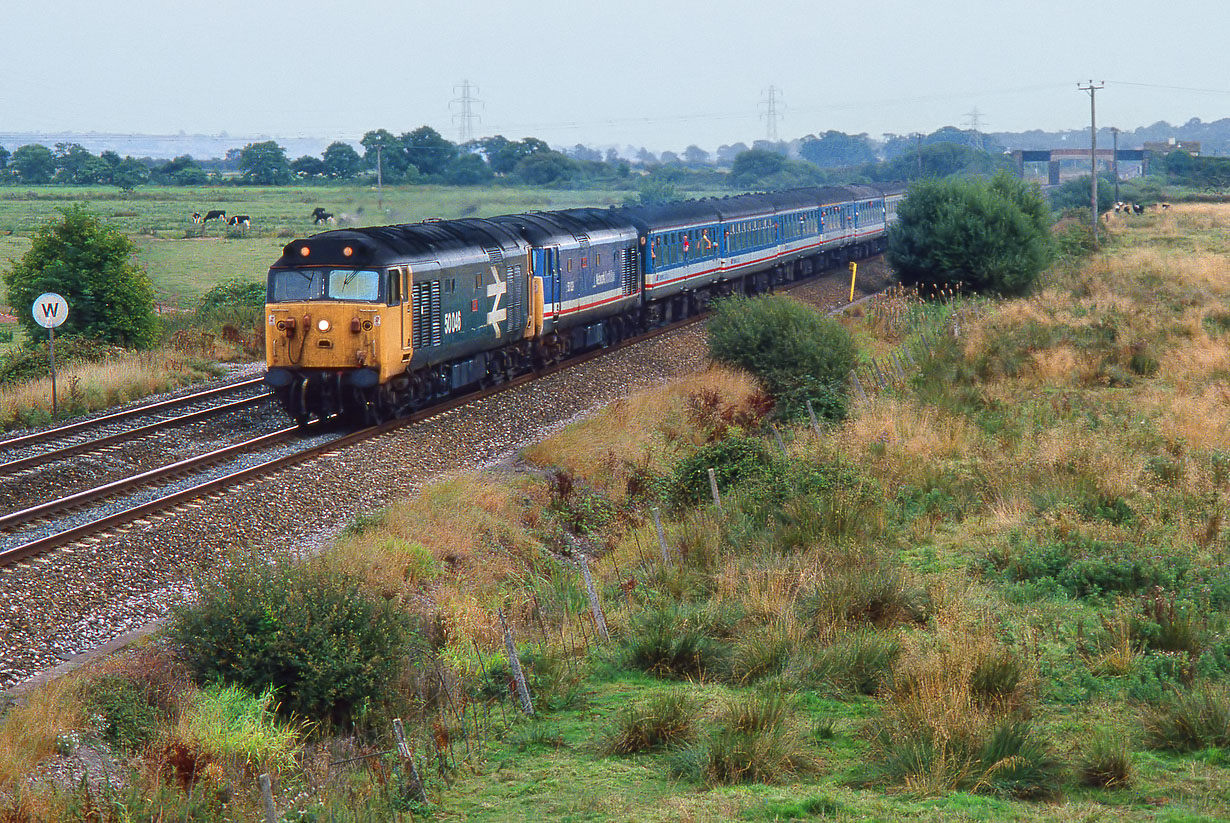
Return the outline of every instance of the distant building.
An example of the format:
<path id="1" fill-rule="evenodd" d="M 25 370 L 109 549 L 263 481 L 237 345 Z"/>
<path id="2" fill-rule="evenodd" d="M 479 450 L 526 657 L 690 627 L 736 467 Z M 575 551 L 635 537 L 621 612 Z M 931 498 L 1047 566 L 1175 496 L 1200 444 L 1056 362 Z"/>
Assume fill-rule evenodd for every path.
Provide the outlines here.
<path id="1" fill-rule="evenodd" d="M 1181 150 L 1193 156 L 1201 156 L 1201 141 L 1181 140 L 1172 137 L 1165 141 L 1146 141 L 1143 145 L 1144 151 L 1162 155 Z"/>

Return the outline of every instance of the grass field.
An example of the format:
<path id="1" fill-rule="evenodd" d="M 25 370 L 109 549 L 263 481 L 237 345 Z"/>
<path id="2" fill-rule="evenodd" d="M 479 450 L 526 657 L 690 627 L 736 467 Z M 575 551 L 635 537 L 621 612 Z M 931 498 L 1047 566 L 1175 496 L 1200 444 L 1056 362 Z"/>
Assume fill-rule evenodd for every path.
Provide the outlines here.
<path id="1" fill-rule="evenodd" d="M 1223 253 L 1230 207 L 1184 203 L 1163 214 L 1112 222 L 1103 252 L 1054 267 L 1034 294 L 1021 299 L 930 302 L 901 295 L 846 320 L 866 351 L 912 351 L 907 377 L 853 402 L 849 419 L 816 432 L 807 424 L 767 430 L 762 397 L 750 377 L 717 369 L 628 397 L 524 450 L 522 464 L 449 478 L 354 524 L 315 559 L 313 602 L 326 580 L 351 580 L 370 597 L 412 616 L 422 641 L 400 677 L 362 707 L 358 729 L 333 736 L 323 726 L 279 777 L 280 801 L 299 798 L 290 820 L 587 821 L 1136 821 L 1208 823 L 1230 819 L 1230 533 L 1225 526 L 1230 462 L 1230 264 Z M 250 761 L 215 755 L 207 776 L 182 786 L 164 778 L 172 717 L 200 695 L 171 651 L 158 645 L 123 675 L 129 698 L 106 709 L 129 724 L 158 693 L 165 716 L 140 728 L 146 743 L 127 750 L 134 787 L 115 804 L 171 819 L 252 820 L 261 808 Z M 0 740 L 35 740 L 37 756 L 0 747 L 0 794 L 98 701 L 99 681 L 88 673 L 78 686 L 47 693 L 0 725 Z M 285 627 L 286 589 L 241 588 L 216 632 L 230 644 L 229 623 Z M 30 792 L 22 819 L 85 820 L 86 792 Z M 527 720 L 517 709 L 499 625 L 505 615 L 515 629 L 537 716 Z M 391 748 L 392 717 L 403 718 L 426 781 L 428 804 L 422 806 Z M 697 465 L 721 469 L 722 508 L 683 494 Z M 601 640 L 575 561 L 578 549 L 588 554 L 611 637 Z M 323 656 L 349 653 L 348 641 L 312 634 Z M 660 507 L 670 556 L 663 560 L 650 512 Z"/>
<path id="2" fill-rule="evenodd" d="M 85 202 L 108 222 L 132 237 L 141 250 L 138 261 L 147 268 L 161 302 L 189 309 L 204 291 L 227 277 L 259 281 L 289 239 L 329 228 L 315 225 L 309 216 L 317 205 L 337 215 L 350 215 L 357 226 L 417 221 L 433 217 L 490 216 L 503 213 L 586 206 L 602 207 L 623 202 L 628 192 L 556 190 L 494 187 L 470 188 L 431 186 L 385 187 L 382 198 L 374 187 L 229 187 L 211 188 L 143 187 L 127 196 L 114 188 L 42 187 L 0 188 L 0 267 L 20 257 L 29 247 L 30 238 L 40 223 L 55 216 L 57 206 Z M 252 229 L 241 233 L 212 220 L 204 227 L 191 223 L 191 213 L 223 208 L 229 214 L 248 214 L 252 219 Z"/>

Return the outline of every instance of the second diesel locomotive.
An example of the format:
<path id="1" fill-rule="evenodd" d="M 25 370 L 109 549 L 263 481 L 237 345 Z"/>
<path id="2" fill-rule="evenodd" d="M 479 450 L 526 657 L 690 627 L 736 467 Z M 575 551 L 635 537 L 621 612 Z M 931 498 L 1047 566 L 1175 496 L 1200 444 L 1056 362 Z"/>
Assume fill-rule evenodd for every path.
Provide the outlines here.
<path id="1" fill-rule="evenodd" d="M 296 420 L 341 415 L 359 424 L 400 416 L 450 394 L 481 384 L 492 384 L 703 311 L 712 298 L 733 294 L 757 294 L 839 263 L 879 252 L 903 193 L 860 186 L 806 189 L 641 207 L 566 210 L 330 231 L 289 242 L 267 276 L 266 381 L 290 416 Z"/>

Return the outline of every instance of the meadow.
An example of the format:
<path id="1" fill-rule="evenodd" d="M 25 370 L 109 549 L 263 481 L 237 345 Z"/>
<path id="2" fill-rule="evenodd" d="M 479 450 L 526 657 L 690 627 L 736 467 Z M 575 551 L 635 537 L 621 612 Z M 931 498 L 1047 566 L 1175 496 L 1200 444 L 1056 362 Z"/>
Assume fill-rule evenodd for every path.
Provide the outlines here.
<path id="1" fill-rule="evenodd" d="M 954 296 L 935 301 L 901 290 L 845 319 L 865 358 L 901 354 L 905 373 L 854 397 L 846 420 L 820 427 L 774 421 L 763 391 L 750 376 L 718 368 L 623 399 L 525 449 L 513 464 L 450 478 L 351 526 L 312 562 L 239 572 L 204 598 L 208 606 L 173 632 L 177 645 L 153 644 L 39 693 L 0 723 L 0 782 L 10 819 L 253 819 L 259 815 L 258 772 L 273 773 L 282 820 L 680 820 L 1213 821 L 1230 819 L 1230 579 L 1225 511 L 1230 469 L 1230 264 L 1221 252 L 1230 218 L 1226 205 L 1176 205 L 1169 212 L 1112 221 L 1103 251 L 1058 262 L 1032 296 L 1006 301 Z M 276 712 L 257 687 L 239 695 L 205 683 L 202 671 L 222 659 L 240 679 L 261 655 L 237 655 L 236 644 L 275 652 L 301 626 L 313 654 L 311 683 L 283 680 L 282 704 L 300 706 L 354 680 L 356 668 L 332 668 L 360 643 L 347 608 L 363 605 L 386 634 L 365 640 L 412 651 L 367 655 L 396 669 L 341 714 Z M 13 787 L 73 732 L 103 740 L 129 772 L 122 789 Z M 522 716 L 502 638 L 502 619 L 512 625 L 535 716 Z M 403 718 L 421 781 L 414 780 L 393 741 L 392 718 Z M 609 640 L 591 613 L 579 557 L 592 569 Z M 248 730 L 238 743 L 203 729 L 201 717 Z M 721 505 L 711 500 L 706 468 L 715 468 Z M 397 633 L 395 615 L 416 628 L 412 642 Z M 335 633 L 311 622 L 340 614 Z M 652 517 L 661 513 L 664 548 Z"/>
<path id="2" fill-rule="evenodd" d="M 352 225 L 363 226 L 467 216 L 483 216 L 532 210 L 619 204 L 628 192 L 536 189 L 500 187 L 387 186 L 382 194 L 373 187 L 345 186 L 231 187 L 142 187 L 128 194 L 111 187 L 94 188 L 43 186 L 0 188 L 0 266 L 18 258 L 28 249 L 31 235 L 42 222 L 56 216 L 55 207 L 82 201 L 139 244 L 138 262 L 148 270 L 160 302 L 179 309 L 191 309 L 199 297 L 212 286 L 230 277 L 258 283 L 289 239 L 308 235 L 330 227 L 314 224 L 310 214 L 319 205 L 335 215 L 350 215 Z M 202 226 L 191 222 L 193 212 L 204 214 L 211 209 L 223 209 L 229 214 L 248 214 L 252 219 L 251 230 L 229 229 L 216 220 Z"/>

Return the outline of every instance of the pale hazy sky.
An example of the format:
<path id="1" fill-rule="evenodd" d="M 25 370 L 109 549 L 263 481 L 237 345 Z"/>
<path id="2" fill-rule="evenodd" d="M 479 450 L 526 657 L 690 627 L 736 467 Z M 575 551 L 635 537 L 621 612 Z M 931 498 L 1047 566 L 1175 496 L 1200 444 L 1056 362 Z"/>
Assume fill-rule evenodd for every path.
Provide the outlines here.
<path id="1" fill-rule="evenodd" d="M 626 143 L 679 151 L 692 142 L 704 148 L 765 137 L 764 103 L 771 85 L 779 90 L 778 136 L 787 139 L 829 129 L 877 136 L 965 125 L 976 107 L 984 132 L 1088 127 L 1089 101 L 1076 82 L 1107 81 L 1098 98 L 1098 125 L 1129 129 L 1159 121 L 1215 120 L 1230 115 L 1230 6 L 1222 0 L 1177 6 L 1150 0 L 1031 0 L 779 2 L 742 0 L 585 2 L 581 0 L 332 0 L 197 0 L 13 0 L 0 16 L 0 131 L 77 131 L 302 136 L 352 139 L 372 128 L 404 132 L 426 123 L 456 141 L 459 129 L 448 103 L 464 78 L 478 86 L 476 135 L 539 136 L 554 145 Z"/>

